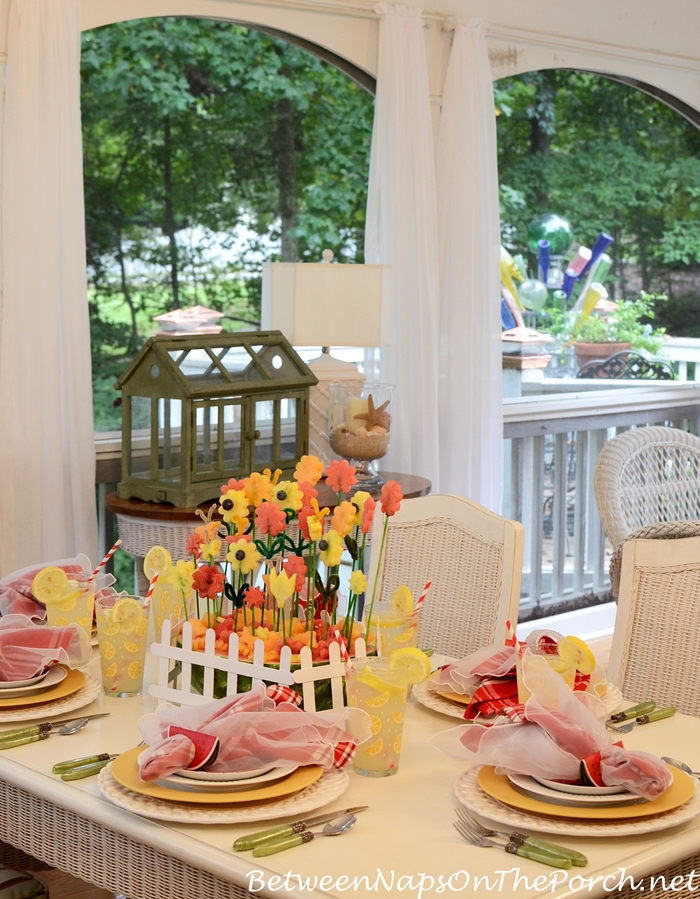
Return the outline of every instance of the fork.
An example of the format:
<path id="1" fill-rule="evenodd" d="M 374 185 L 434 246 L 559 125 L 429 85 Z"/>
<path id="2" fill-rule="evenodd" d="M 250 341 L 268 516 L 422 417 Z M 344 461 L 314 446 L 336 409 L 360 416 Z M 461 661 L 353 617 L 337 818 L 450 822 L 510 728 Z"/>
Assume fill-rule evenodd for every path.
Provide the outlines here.
<path id="1" fill-rule="evenodd" d="M 574 866 L 585 866 L 589 863 L 586 856 L 574 850 L 528 836 L 518 832 L 505 832 L 487 828 L 478 821 L 463 807 L 459 806 L 455 809 L 462 822 L 474 832 L 481 836 L 487 837 L 496 835 L 507 839 L 517 845 L 524 845 L 557 856 L 569 858 Z"/>
<path id="2" fill-rule="evenodd" d="M 554 867 L 568 869 L 572 866 L 571 859 L 555 855 L 509 841 L 505 845 L 490 839 L 469 829 L 461 820 L 452 824 L 464 840 L 472 845 L 485 848 L 498 848 L 508 853 L 513 854 Z"/>

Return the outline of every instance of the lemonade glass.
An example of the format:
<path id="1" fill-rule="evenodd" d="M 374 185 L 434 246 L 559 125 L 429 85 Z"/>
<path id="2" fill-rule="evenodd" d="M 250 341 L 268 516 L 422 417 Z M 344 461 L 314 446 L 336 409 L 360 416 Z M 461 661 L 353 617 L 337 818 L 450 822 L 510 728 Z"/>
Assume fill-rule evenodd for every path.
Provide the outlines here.
<path id="1" fill-rule="evenodd" d="M 47 622 L 49 626 L 56 627 L 75 625 L 81 628 L 86 634 L 89 642 L 92 634 L 93 613 L 95 602 L 95 586 L 94 581 L 89 582 L 69 579 L 66 583 L 62 594 L 46 602 Z"/>
<path id="2" fill-rule="evenodd" d="M 160 641 L 163 624 L 165 620 L 170 620 L 174 623 L 180 622 L 184 617 L 184 606 L 182 597 L 174 585 L 161 577 L 156 583 L 151 598 L 151 603 L 156 639 Z"/>
<path id="3" fill-rule="evenodd" d="M 418 629 L 419 619 L 394 608 L 391 602 L 379 602 L 375 604 L 370 623 L 369 644 L 374 644 L 380 656 L 387 656 L 396 649 L 409 646 L 413 647 L 417 646 Z"/>
<path id="4" fill-rule="evenodd" d="M 346 667 L 346 687 L 349 706 L 362 709 L 370 715 L 371 736 L 357 747 L 353 760 L 355 772 L 364 776 L 381 777 L 394 775 L 398 771 L 407 694 L 407 680 L 390 673 L 388 658 L 371 658 L 351 661 Z"/>
<path id="5" fill-rule="evenodd" d="M 106 695 L 122 698 L 137 696 L 142 692 L 147 639 L 149 600 L 143 597 L 112 595 L 98 598 L 96 602 L 96 613 L 103 686 L 103 690 Z"/>

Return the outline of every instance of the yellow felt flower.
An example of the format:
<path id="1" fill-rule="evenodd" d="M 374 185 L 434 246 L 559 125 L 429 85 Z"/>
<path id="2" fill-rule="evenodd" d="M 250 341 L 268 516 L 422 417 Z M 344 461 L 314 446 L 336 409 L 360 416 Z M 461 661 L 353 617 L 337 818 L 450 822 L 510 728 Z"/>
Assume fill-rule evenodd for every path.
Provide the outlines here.
<path id="1" fill-rule="evenodd" d="M 233 571 L 239 571 L 246 575 L 258 567 L 262 557 L 253 543 L 244 538 L 241 538 L 230 544 L 226 558 L 231 564 Z"/>
<path id="2" fill-rule="evenodd" d="M 318 545 L 319 547 L 321 560 L 328 569 L 339 565 L 343 550 L 343 541 L 339 534 L 334 530 L 329 530 L 319 541 Z"/>
<path id="3" fill-rule="evenodd" d="M 293 509 L 295 512 L 300 510 L 302 506 L 304 497 L 302 492 L 294 481 L 280 481 L 274 488 L 272 494 L 272 502 L 277 504 L 283 509 Z"/>
<path id="4" fill-rule="evenodd" d="M 250 476 L 244 479 L 244 491 L 249 504 L 257 508 L 265 501 L 271 500 L 273 487 L 269 474 L 261 474 L 258 472 L 253 472 Z"/>
<path id="5" fill-rule="evenodd" d="M 165 580 L 172 584 L 177 592 L 184 598 L 188 598 L 193 593 L 193 576 L 195 568 L 195 563 L 191 561 L 178 560 L 171 568 Z"/>
<path id="6" fill-rule="evenodd" d="M 367 590 L 368 582 L 367 578 L 362 570 L 359 569 L 352 572 L 349 582 L 349 589 L 358 596 Z"/>
<path id="7" fill-rule="evenodd" d="M 323 462 L 316 457 L 311 455 L 303 455 L 295 467 L 294 477 L 297 482 L 302 483 L 310 483 L 312 487 L 319 481 L 322 475 L 324 466 Z"/>
<path id="8" fill-rule="evenodd" d="M 365 491 L 357 491 L 352 498 L 352 504 L 356 507 L 357 513 L 355 517 L 355 526 L 361 526 L 362 524 L 363 512 L 366 501 L 370 498 L 370 494 Z"/>
<path id="9" fill-rule="evenodd" d="M 200 548 L 202 559 L 206 561 L 218 558 L 221 548 L 222 541 L 218 539 L 214 539 L 207 543 L 203 543 Z"/>
<path id="10" fill-rule="evenodd" d="M 355 524 L 356 516 L 356 509 L 352 502 L 348 501 L 343 501 L 335 508 L 331 521 L 331 528 L 343 538 L 349 534 Z"/>
<path id="11" fill-rule="evenodd" d="M 291 597 L 295 590 L 296 574 L 290 576 L 283 570 L 278 573 L 274 569 L 269 572 L 269 583 L 270 591 L 275 598 L 278 608 L 281 609 L 285 606 L 286 601 Z"/>
<path id="12" fill-rule="evenodd" d="M 244 490 L 228 490 L 224 496 L 222 496 L 219 507 L 219 511 L 223 519 L 226 523 L 230 523 L 234 521 L 238 518 L 246 518 L 249 510 L 248 499 Z"/>
<path id="13" fill-rule="evenodd" d="M 330 511 L 328 507 L 319 510 L 317 499 L 311 498 L 311 505 L 314 511 L 314 515 L 307 517 L 307 523 L 309 535 L 309 540 L 313 542 L 320 540 L 323 533 L 324 522 L 324 518 Z"/>

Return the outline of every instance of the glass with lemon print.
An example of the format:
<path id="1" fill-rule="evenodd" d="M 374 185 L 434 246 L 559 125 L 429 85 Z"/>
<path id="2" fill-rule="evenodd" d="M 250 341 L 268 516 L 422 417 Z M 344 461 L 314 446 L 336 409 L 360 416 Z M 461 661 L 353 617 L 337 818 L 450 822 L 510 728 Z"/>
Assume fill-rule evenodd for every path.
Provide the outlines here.
<path id="1" fill-rule="evenodd" d="M 375 648 L 380 656 L 388 656 L 396 649 L 404 647 L 415 647 L 417 643 L 419 618 L 411 616 L 414 606 L 411 591 L 405 586 L 399 586 L 393 592 L 391 601 L 376 603 L 371 617 L 369 639 L 370 649 Z"/>
<path id="2" fill-rule="evenodd" d="M 142 597 L 113 595 L 108 597 L 99 597 L 96 602 L 96 613 L 103 685 L 103 690 L 106 695 L 122 698 L 139 695 L 142 691 L 145 659 L 147 642 L 149 601 Z"/>
<path id="3" fill-rule="evenodd" d="M 95 602 L 95 586 L 94 582 L 87 583 L 67 578 L 63 592 L 51 598 L 51 600 L 46 602 L 47 618 L 48 625 L 58 627 L 77 625 L 85 632 L 89 642 L 92 634 L 93 613 Z"/>

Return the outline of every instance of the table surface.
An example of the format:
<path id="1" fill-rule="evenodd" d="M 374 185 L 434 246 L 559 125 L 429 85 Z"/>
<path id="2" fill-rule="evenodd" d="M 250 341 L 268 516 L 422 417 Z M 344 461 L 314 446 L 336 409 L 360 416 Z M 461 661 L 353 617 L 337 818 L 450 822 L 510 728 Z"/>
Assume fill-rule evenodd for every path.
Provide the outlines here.
<path id="1" fill-rule="evenodd" d="M 211 500 L 191 508 L 178 508 L 168 503 L 157 503 L 135 498 L 121 499 L 115 491 L 107 496 L 106 501 L 107 508 L 113 513 L 159 521 L 185 521 L 198 520 L 197 509 L 207 512 L 215 500 Z M 431 491 L 431 481 L 423 477 L 383 471 L 379 472 L 385 480 L 395 480 L 400 483 L 405 498 L 414 498 L 426 495 Z M 317 485 L 319 505 L 334 509 L 337 503 L 337 494 L 322 480 Z"/>
<path id="2" fill-rule="evenodd" d="M 351 773 L 348 791 L 332 805 L 337 809 L 368 804 L 354 828 L 340 839 L 318 841 L 264 859 L 253 859 L 249 853 L 233 854 L 232 842 L 242 834 L 272 826 L 272 822 L 208 826 L 172 824 L 142 818 L 115 807 L 100 796 L 95 777 L 67 784 L 50 774 L 51 766 L 58 761 L 105 751 L 119 753 L 140 743 L 137 720 L 156 706 L 151 696 L 127 699 L 101 697 L 80 712 L 110 711 L 110 717 L 90 722 L 84 730 L 66 739 L 59 737 L 0 753 L 0 779 L 103 825 L 231 883 L 260 888 L 260 879 L 281 875 L 276 891 L 260 890 L 260 894 L 306 899 L 310 897 L 377 896 L 431 897 L 440 895 L 485 896 L 483 890 L 472 890 L 475 878 L 486 876 L 493 885 L 501 873 L 518 868 L 523 879 L 514 890 L 512 872 L 497 895 L 576 897 L 598 898 L 608 892 L 599 880 L 590 888 L 589 880 L 616 873 L 621 866 L 638 880 L 700 850 L 700 818 L 672 830 L 613 839 L 569 837 L 558 839 L 588 855 L 589 867 L 571 869 L 570 880 L 544 892 L 537 876 L 552 877 L 553 869 L 497 851 L 472 847 L 462 841 L 453 828 L 455 779 L 469 765 L 447 758 L 427 743 L 432 735 L 457 725 L 457 719 L 449 719 L 409 700 L 400 767 L 396 776 L 373 780 Z M 682 758 L 695 769 L 700 769 L 700 719 L 678 715 L 632 732 L 624 740 L 628 747 Z M 372 885 L 380 873 L 394 888 L 350 889 L 337 878 L 367 875 Z M 472 882 L 467 889 L 437 891 L 440 879 L 467 870 Z M 294 874 L 303 878 L 330 877 L 324 888 L 299 890 Z M 94 658 L 87 671 L 99 678 L 99 662 Z M 463 884 L 464 873 L 452 883 Z M 283 884 L 289 871 L 289 889 Z M 17 725 L 0 725 L 3 730 Z"/>

